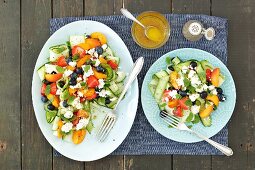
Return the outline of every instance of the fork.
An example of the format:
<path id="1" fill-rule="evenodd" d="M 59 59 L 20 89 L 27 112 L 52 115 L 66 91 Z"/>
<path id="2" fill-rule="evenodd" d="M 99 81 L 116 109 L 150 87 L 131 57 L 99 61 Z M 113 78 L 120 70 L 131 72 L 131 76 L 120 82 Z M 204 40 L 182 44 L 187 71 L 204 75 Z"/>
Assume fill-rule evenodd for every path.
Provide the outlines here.
<path id="1" fill-rule="evenodd" d="M 194 134 L 200 138 L 206 141 L 213 146 L 219 150 L 227 156 L 229 156 L 233 155 L 233 150 L 230 148 L 214 141 L 206 137 L 201 134 L 194 131 L 186 126 L 184 123 L 180 122 L 180 119 L 172 115 L 170 115 L 166 112 L 165 111 L 161 111 L 160 113 L 160 117 L 168 124 L 174 128 L 179 130 L 186 131 L 190 132 L 190 133 Z"/>
<path id="2" fill-rule="evenodd" d="M 144 58 L 142 57 L 141 57 L 137 59 L 133 67 L 132 71 L 129 76 L 126 84 L 125 85 L 123 90 L 119 97 L 117 102 L 115 106 L 111 111 L 107 112 L 107 113 L 96 135 L 96 138 L 101 142 L 103 142 L 106 138 L 110 132 L 115 123 L 117 118 L 116 113 L 116 111 L 117 107 L 124 96 L 127 90 L 128 90 L 132 83 L 140 72 L 142 68 L 144 62 Z"/>

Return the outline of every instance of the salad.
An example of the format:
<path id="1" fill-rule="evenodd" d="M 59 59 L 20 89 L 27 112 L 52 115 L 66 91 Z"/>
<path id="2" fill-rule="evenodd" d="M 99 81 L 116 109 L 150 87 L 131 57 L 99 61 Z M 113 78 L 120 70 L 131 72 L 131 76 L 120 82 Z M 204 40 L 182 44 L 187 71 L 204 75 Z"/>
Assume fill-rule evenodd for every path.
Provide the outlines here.
<path id="1" fill-rule="evenodd" d="M 41 66 L 38 70 L 38 74 L 42 82 L 41 91 L 41 99 L 44 104 L 47 122 L 52 124 L 53 135 L 76 144 L 82 143 L 88 131 L 90 134 L 94 126 L 92 120 L 91 103 L 96 103 L 101 106 L 107 107 L 113 109 L 118 100 L 118 97 L 121 93 L 124 87 L 123 82 L 126 76 L 124 72 L 119 71 L 120 58 L 115 56 L 109 46 L 108 47 L 106 36 L 99 32 L 95 32 L 89 35 L 71 35 L 69 41 L 64 44 L 53 46 L 49 48 L 49 55 L 48 62 Z"/>
<path id="2" fill-rule="evenodd" d="M 221 73 L 220 68 L 216 68 L 210 63 L 206 60 L 200 61 L 195 60 L 181 61 L 179 57 L 170 58 L 170 57 L 166 59 L 167 64 L 167 68 L 158 72 L 154 74 L 150 83 L 149 84 L 149 88 L 152 94 L 159 106 L 160 110 L 165 110 L 168 114 L 173 115 L 179 118 L 182 122 L 190 124 L 189 127 L 193 124 L 199 123 L 201 121 L 204 126 L 207 127 L 211 126 L 212 122 L 211 114 L 216 110 L 220 103 L 226 100 L 226 98 L 221 87 L 225 79 Z"/>

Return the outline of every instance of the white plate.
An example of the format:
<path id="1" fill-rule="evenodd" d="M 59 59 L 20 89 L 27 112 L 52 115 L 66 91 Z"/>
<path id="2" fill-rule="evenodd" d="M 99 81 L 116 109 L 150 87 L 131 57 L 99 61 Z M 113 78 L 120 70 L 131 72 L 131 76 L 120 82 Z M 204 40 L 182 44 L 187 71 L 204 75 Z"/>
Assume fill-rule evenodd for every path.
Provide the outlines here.
<path id="1" fill-rule="evenodd" d="M 40 99 L 41 98 L 40 91 L 41 83 L 38 75 L 37 74 L 37 69 L 46 62 L 49 56 L 49 52 L 48 50 L 51 46 L 64 43 L 68 40 L 70 35 L 80 34 L 96 32 L 101 32 L 106 35 L 109 45 L 115 53 L 115 55 L 120 57 L 121 61 L 120 66 L 122 70 L 128 73 L 132 70 L 133 62 L 131 56 L 126 46 L 119 36 L 109 27 L 101 23 L 93 21 L 84 20 L 82 21 L 77 21 L 66 25 L 55 32 L 47 41 L 43 47 L 40 53 L 36 63 L 33 75 L 32 86 L 32 95 L 33 105 L 36 117 L 40 128 L 43 134 L 50 144 L 60 153 L 68 158 L 80 161 L 91 161 L 99 159 L 104 157 L 108 155 L 116 149 L 123 141 L 126 137 L 130 130 L 134 120 L 136 113 L 138 101 L 138 84 L 137 79 L 128 91 L 125 97 L 118 107 L 117 112 L 118 112 L 117 119 L 116 123 L 108 137 L 103 143 L 97 142 L 93 135 L 87 134 L 85 140 L 81 144 L 77 145 L 63 141 L 57 137 L 53 136 L 51 129 L 52 125 L 48 124 L 45 117 L 45 112 L 43 106 L 43 104 Z"/>

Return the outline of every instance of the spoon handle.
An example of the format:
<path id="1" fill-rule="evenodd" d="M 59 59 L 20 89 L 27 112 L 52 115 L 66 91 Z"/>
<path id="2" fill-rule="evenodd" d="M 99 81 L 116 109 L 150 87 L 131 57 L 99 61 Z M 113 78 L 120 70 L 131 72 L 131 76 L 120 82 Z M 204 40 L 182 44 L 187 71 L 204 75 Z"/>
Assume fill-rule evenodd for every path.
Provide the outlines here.
<path id="1" fill-rule="evenodd" d="M 133 68 L 129 76 L 127 81 L 121 94 L 120 95 L 118 100 L 115 106 L 114 110 L 115 110 L 120 102 L 124 96 L 129 87 L 130 87 L 132 83 L 140 72 L 143 66 L 144 60 L 144 58 L 143 57 L 139 57 L 134 64 Z"/>
<path id="2" fill-rule="evenodd" d="M 134 17 L 127 9 L 123 8 L 120 9 L 120 10 L 123 15 L 132 20 L 144 28 L 146 27 Z"/>

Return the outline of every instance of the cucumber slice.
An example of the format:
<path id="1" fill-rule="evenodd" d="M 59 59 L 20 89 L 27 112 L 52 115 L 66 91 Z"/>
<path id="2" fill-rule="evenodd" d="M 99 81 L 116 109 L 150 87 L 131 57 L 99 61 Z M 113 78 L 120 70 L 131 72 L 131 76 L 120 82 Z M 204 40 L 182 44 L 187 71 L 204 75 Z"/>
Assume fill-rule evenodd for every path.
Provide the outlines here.
<path id="1" fill-rule="evenodd" d="M 157 102 L 158 103 L 162 102 L 161 101 L 162 96 L 167 84 L 169 80 L 169 76 L 165 76 L 167 77 L 164 77 L 160 79 L 159 78 L 159 82 L 156 88 L 154 96 Z"/>
<path id="2" fill-rule="evenodd" d="M 164 70 L 162 70 L 154 74 L 153 79 L 155 76 L 160 79 L 164 77 L 168 76 L 168 73 Z"/>
<path id="3" fill-rule="evenodd" d="M 202 66 L 198 61 L 197 64 L 196 71 L 198 75 L 198 76 L 202 83 L 206 83 L 206 75 L 205 71 L 202 67 Z"/>
<path id="4" fill-rule="evenodd" d="M 102 106 L 106 106 L 105 103 L 105 98 L 103 97 L 99 97 L 99 98 L 95 100 L 97 104 Z"/>
<path id="5" fill-rule="evenodd" d="M 173 66 L 175 71 L 179 72 L 180 71 L 181 71 L 183 66 L 189 67 L 191 61 L 185 61 L 187 62 L 183 62 L 178 64 L 174 66 Z"/>
<path id="6" fill-rule="evenodd" d="M 115 61 L 119 66 L 120 60 L 120 58 L 119 57 L 111 56 L 106 56 L 105 58 L 107 61 L 111 60 Z"/>
<path id="7" fill-rule="evenodd" d="M 60 56 L 69 57 L 69 49 L 67 45 L 66 44 L 63 44 L 59 45 L 53 46 L 49 48 L 50 53 L 50 57 L 49 60 L 52 61 L 52 62 L 57 60 Z"/>
<path id="8" fill-rule="evenodd" d="M 208 69 L 212 70 L 214 68 L 211 63 L 210 64 L 207 60 L 204 60 L 200 61 L 200 62 L 204 70 Z"/>
<path id="9" fill-rule="evenodd" d="M 149 89 L 151 92 L 154 97 L 154 94 L 156 90 L 157 84 L 158 86 L 159 79 L 155 76 L 151 81 L 149 84 Z"/>
<path id="10" fill-rule="evenodd" d="M 116 84 L 118 88 L 118 90 L 115 94 L 115 95 L 119 96 L 122 92 L 124 88 L 124 84 L 121 82 Z"/>
<path id="11" fill-rule="evenodd" d="M 90 120 L 86 127 L 86 130 L 90 133 L 91 133 L 94 127 L 93 122 L 92 124 L 92 120 Z"/>
<path id="12" fill-rule="evenodd" d="M 46 111 L 46 119 L 48 123 L 54 122 L 53 121 L 55 118 L 57 114 L 57 111 L 55 110 L 51 111 Z"/>
<path id="13" fill-rule="evenodd" d="M 119 98 L 115 97 L 111 99 L 111 103 L 107 104 L 106 106 L 109 108 L 114 109 L 114 107 L 116 104 L 118 100 L 118 99 Z"/>
<path id="14" fill-rule="evenodd" d="M 180 63 L 182 61 L 177 57 L 175 57 L 171 60 L 174 65 L 176 65 Z"/>
<path id="15" fill-rule="evenodd" d="M 60 119 L 60 117 L 58 116 L 56 116 L 53 122 L 52 129 L 53 130 L 57 130 L 58 128 L 58 123 Z"/>
<path id="16" fill-rule="evenodd" d="M 149 85 L 149 89 L 152 94 L 153 95 L 154 95 L 157 87 L 156 85 Z"/>
<path id="17" fill-rule="evenodd" d="M 126 77 L 126 73 L 124 72 L 118 71 L 117 73 L 117 77 L 115 81 L 117 83 L 124 81 L 124 80 Z"/>
<path id="18" fill-rule="evenodd" d="M 106 71 L 107 78 L 105 79 L 109 80 L 112 80 L 113 76 L 113 69 L 107 64 L 101 63 L 101 65 Z"/>
<path id="19" fill-rule="evenodd" d="M 84 103 L 83 108 L 84 110 L 90 112 L 91 110 L 89 109 L 91 109 L 90 105 L 90 101 L 86 100 Z"/>
<path id="20" fill-rule="evenodd" d="M 211 126 L 212 123 L 211 116 L 209 116 L 205 118 L 201 118 L 201 120 L 204 126 L 207 127 Z"/>
<path id="21" fill-rule="evenodd" d="M 225 79 L 225 77 L 221 74 L 220 73 L 219 80 L 219 86 L 220 86 L 224 83 Z"/>
<path id="22" fill-rule="evenodd" d="M 113 92 L 112 92 L 110 88 L 107 88 L 105 89 L 107 94 L 110 98 L 116 97 Z"/>
<path id="23" fill-rule="evenodd" d="M 67 85 L 68 87 L 69 82 L 68 78 L 63 79 L 65 80 L 62 79 L 65 83 L 63 87 L 60 87 L 59 83 L 60 81 L 57 82 L 57 88 L 62 90 L 62 92 L 65 88 L 66 90 Z"/>
<path id="24" fill-rule="evenodd" d="M 69 134 L 64 135 L 62 139 L 67 142 L 70 142 L 71 144 L 72 140 L 73 132 L 72 131 L 68 133 Z"/>
<path id="25" fill-rule="evenodd" d="M 40 79 L 42 82 L 45 78 L 45 65 L 41 66 L 37 71 Z"/>
<path id="26" fill-rule="evenodd" d="M 70 37 L 70 43 L 71 47 L 75 47 L 74 46 L 85 42 L 85 38 L 84 35 L 73 35 L 71 36 Z"/>
<path id="27" fill-rule="evenodd" d="M 113 80 L 112 82 L 111 80 L 110 85 L 109 87 L 112 92 L 116 95 L 116 93 L 117 93 L 119 89 L 117 85 Z"/>

